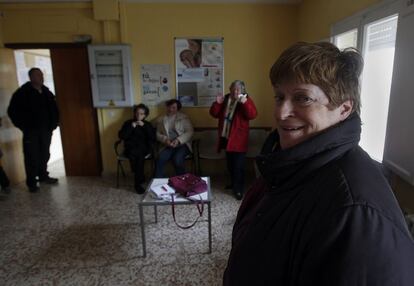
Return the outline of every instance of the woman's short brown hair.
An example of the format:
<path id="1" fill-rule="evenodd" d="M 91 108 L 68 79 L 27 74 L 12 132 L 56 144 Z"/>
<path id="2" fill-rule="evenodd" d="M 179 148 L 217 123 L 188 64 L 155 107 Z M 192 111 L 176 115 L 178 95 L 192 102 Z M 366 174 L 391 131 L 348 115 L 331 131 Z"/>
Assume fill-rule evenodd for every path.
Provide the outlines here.
<path id="1" fill-rule="evenodd" d="M 312 84 L 316 85 L 321 88 L 329 99 L 331 105 L 336 107 L 349 99 L 353 104 L 353 111 L 360 112 L 360 88 L 359 79 L 363 66 L 363 60 L 361 55 L 356 49 L 350 48 L 341 51 L 333 44 L 326 42 L 310 43 L 298 42 L 287 49 L 283 52 L 273 65 L 270 71 L 270 78 L 272 85 L 280 84 L 291 81 L 299 83 Z"/>

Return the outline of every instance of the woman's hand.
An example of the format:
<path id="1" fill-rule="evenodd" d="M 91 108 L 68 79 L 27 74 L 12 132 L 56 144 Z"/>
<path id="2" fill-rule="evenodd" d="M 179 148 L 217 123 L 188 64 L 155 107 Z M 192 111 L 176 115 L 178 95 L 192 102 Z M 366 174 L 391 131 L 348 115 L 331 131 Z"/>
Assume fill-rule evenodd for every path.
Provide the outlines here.
<path id="1" fill-rule="evenodd" d="M 239 101 L 244 104 L 247 100 L 247 94 L 239 94 L 238 97 Z"/>
<path id="2" fill-rule="evenodd" d="M 180 141 L 178 139 L 174 139 L 171 143 L 171 147 L 175 148 L 180 145 Z"/>
<path id="3" fill-rule="evenodd" d="M 218 104 L 222 104 L 224 101 L 224 96 L 223 95 L 219 95 L 216 97 L 216 101 Z"/>
<path id="4" fill-rule="evenodd" d="M 165 145 L 169 147 L 174 148 L 180 145 L 180 141 L 177 139 L 172 140 L 168 139 L 165 141 Z"/>
<path id="5" fill-rule="evenodd" d="M 138 126 L 143 126 L 144 124 L 144 122 L 142 121 L 135 121 L 133 122 L 132 123 L 132 127 L 135 128 Z"/>

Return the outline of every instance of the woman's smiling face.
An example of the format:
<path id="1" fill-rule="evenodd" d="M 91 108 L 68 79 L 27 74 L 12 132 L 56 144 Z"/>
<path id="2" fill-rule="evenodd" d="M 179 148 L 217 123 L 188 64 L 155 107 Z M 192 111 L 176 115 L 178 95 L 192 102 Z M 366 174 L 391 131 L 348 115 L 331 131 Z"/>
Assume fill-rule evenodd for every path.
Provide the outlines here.
<path id="1" fill-rule="evenodd" d="M 336 107 L 330 105 L 329 99 L 323 91 L 317 85 L 291 82 L 277 84 L 274 86 L 275 98 L 275 112 L 274 114 L 280 138 L 280 144 L 282 149 L 286 149 L 294 146 L 316 135 L 322 131 L 346 119 L 352 111 L 352 103 L 348 100 Z"/>

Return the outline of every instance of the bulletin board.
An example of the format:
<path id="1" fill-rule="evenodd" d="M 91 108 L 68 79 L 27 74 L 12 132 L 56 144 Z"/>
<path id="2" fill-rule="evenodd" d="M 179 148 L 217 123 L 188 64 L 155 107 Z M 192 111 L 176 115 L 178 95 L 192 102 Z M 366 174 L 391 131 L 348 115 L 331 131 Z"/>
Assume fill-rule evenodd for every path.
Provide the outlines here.
<path id="1" fill-rule="evenodd" d="M 210 106 L 215 101 L 217 96 L 223 95 L 224 71 L 224 59 L 223 38 L 175 38 L 175 53 L 176 75 L 176 91 L 177 99 L 185 106 L 203 107 Z"/>

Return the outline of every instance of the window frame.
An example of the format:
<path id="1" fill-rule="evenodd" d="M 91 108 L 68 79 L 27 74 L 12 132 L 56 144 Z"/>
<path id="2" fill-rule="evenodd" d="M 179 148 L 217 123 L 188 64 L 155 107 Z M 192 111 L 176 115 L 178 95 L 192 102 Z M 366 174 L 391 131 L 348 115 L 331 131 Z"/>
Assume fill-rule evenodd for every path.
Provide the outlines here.
<path id="1" fill-rule="evenodd" d="M 403 4 L 403 0 L 386 0 L 381 2 L 363 10 L 332 25 L 331 30 L 330 42 L 335 44 L 335 36 L 345 33 L 354 29 L 358 30 L 357 31 L 357 49 L 363 53 L 364 53 L 364 45 L 363 41 L 366 31 L 366 25 L 370 23 L 393 15 L 398 14 Z M 361 55 L 365 56 L 364 54 Z"/>
<path id="2" fill-rule="evenodd" d="M 336 44 L 335 37 L 336 37 L 344 33 L 349 32 L 353 30 L 357 30 L 357 44 L 356 48 L 360 51 L 364 59 L 366 56 L 366 50 L 365 35 L 370 24 L 371 24 L 382 19 L 387 18 L 398 15 L 401 10 L 404 2 L 401 0 L 387 0 L 380 3 L 374 5 L 357 13 L 334 24 L 331 28 L 331 43 Z M 386 126 L 384 142 L 384 151 L 387 138 L 387 126 Z M 377 158 L 381 163 L 384 159 L 384 153 L 382 159 Z M 361 73 L 361 84 L 363 80 L 363 73 Z M 391 100 L 391 93 L 390 95 L 390 102 Z"/>

